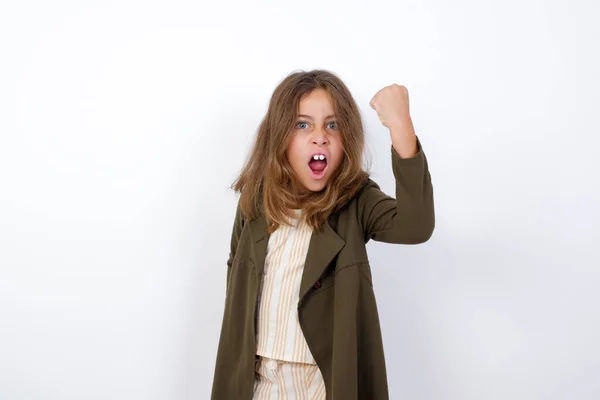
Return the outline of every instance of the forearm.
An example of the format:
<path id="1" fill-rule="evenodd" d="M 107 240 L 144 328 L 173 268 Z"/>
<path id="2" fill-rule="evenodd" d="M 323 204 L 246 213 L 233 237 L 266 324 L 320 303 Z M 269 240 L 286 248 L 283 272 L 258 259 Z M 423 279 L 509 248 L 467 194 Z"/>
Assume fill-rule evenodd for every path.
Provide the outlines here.
<path id="1" fill-rule="evenodd" d="M 427 159 L 415 136 L 415 151 L 411 157 L 402 158 L 393 146 L 392 151 L 392 163 L 396 184 L 396 208 L 395 225 L 398 232 L 406 238 L 410 237 L 409 241 L 415 240 L 419 242 L 427 240 L 432 234 L 435 224 L 433 190 Z"/>
<path id="2" fill-rule="evenodd" d="M 412 121 L 409 117 L 402 121 L 402 123 L 398 125 L 390 127 L 390 135 L 393 147 L 401 158 L 409 158 L 414 157 L 418 152 L 417 139 Z"/>

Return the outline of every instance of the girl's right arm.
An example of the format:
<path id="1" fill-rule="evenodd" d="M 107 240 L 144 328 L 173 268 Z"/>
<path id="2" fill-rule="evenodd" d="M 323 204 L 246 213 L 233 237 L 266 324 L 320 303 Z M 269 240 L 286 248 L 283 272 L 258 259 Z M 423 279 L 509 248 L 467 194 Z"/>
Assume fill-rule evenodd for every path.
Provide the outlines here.
<path id="1" fill-rule="evenodd" d="M 229 280 L 232 267 L 235 257 L 239 239 L 245 222 L 244 216 L 238 201 L 235 217 L 233 225 L 230 243 L 230 250 L 229 257 L 227 263 L 227 271 L 226 294 L 229 286 Z"/>

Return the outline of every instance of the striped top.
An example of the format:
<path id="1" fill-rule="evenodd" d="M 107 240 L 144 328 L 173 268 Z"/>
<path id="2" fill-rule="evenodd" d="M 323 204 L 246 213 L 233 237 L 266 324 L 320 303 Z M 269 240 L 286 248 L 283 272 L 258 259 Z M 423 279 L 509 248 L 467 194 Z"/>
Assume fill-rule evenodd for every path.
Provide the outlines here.
<path id="1" fill-rule="evenodd" d="M 313 229 L 300 217 L 302 210 L 295 210 L 296 217 L 291 222 L 292 226 L 280 225 L 278 229 L 270 235 L 268 243 L 264 269 L 264 274 L 257 316 L 257 355 L 280 360 L 312 364 L 316 363 L 309 349 L 301 329 L 298 318 L 298 306 L 300 285 L 309 244 Z"/>

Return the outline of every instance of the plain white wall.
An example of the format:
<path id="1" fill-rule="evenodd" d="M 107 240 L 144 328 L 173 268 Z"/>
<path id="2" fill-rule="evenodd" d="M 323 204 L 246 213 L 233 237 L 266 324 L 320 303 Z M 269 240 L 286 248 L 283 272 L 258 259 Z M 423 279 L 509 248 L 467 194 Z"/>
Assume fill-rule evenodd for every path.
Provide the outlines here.
<path id="1" fill-rule="evenodd" d="M 223 308 L 226 261 L 236 198 L 228 188 L 241 167 L 275 85 L 295 69 L 327 68 L 346 81 L 364 114 L 374 179 L 389 193 L 393 193 L 388 133 L 367 104 L 377 89 L 395 82 L 409 87 L 414 122 L 429 159 L 435 194 L 437 227 L 431 241 L 419 246 L 368 244 L 385 343 L 391 399 L 439 400 L 600 399 L 600 258 L 597 254 L 600 224 L 598 163 L 600 87 L 598 3 L 594 1 L 488 0 L 240 2 L 108 1 L 2 2 L 0 14 L 0 400 L 175 400 L 208 399 Z"/>

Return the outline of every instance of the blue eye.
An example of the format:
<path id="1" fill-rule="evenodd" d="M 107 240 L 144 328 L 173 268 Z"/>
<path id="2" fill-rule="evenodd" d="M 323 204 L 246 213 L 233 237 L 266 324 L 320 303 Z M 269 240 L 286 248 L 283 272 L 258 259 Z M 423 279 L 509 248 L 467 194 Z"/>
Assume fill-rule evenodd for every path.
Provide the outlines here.
<path id="1" fill-rule="evenodd" d="M 299 121 L 301 122 L 297 122 L 296 127 L 300 129 L 304 129 L 308 128 L 308 123 L 304 121 Z M 327 124 L 327 125 L 329 129 L 338 129 L 338 127 L 337 122 L 333 121 L 332 121 Z"/>

